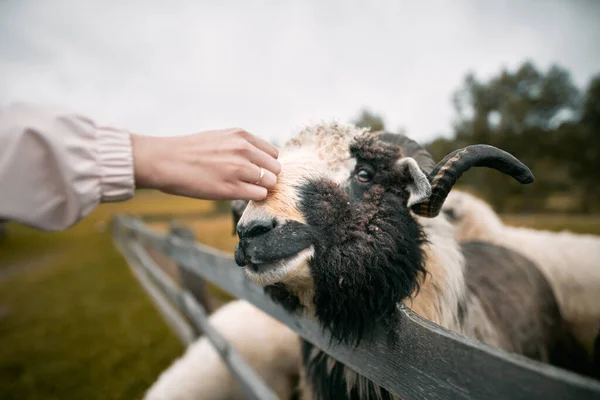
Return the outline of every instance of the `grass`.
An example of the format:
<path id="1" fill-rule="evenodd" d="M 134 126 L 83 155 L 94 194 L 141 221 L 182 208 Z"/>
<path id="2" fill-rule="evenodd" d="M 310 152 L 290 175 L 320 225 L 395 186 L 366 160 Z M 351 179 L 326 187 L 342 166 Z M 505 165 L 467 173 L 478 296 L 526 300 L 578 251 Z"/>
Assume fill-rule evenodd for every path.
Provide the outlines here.
<path id="1" fill-rule="evenodd" d="M 0 274 L 6 272 L 0 281 L 0 398 L 4 400 L 53 399 L 139 399 L 148 387 L 184 348 L 173 335 L 129 271 L 124 260 L 114 247 L 106 225 L 114 212 L 166 212 L 175 209 L 179 212 L 190 212 L 210 209 L 213 204 L 141 191 L 136 199 L 125 203 L 104 205 L 71 229 L 57 233 L 43 233 L 15 224 L 8 224 L 8 236 L 0 244 Z"/>
<path id="2" fill-rule="evenodd" d="M 503 221 L 508 225 L 530 227 L 543 230 L 557 231 L 567 230 L 578 233 L 600 235 L 600 215 L 581 215 L 559 214 L 527 215 L 515 215 L 508 214 L 502 216 Z"/>
<path id="3" fill-rule="evenodd" d="M 232 220 L 230 214 L 226 214 L 199 219 L 191 219 L 179 221 L 191 229 L 195 234 L 196 239 L 206 245 L 226 252 L 233 253 L 238 242 L 237 235 L 233 233 L 233 229 Z M 231 295 L 208 281 L 207 286 L 211 294 L 221 303 L 227 302 L 233 299 Z M 158 231 L 167 231 L 169 227 L 167 223 L 154 223 L 149 226 Z M 165 265 L 164 261 L 154 258 L 161 265 Z"/>
<path id="4" fill-rule="evenodd" d="M 8 224 L 9 235 L 0 244 L 0 398 L 4 400 L 55 399 L 138 399 L 164 369 L 183 351 L 183 347 L 172 333 L 128 269 L 124 260 L 114 248 L 107 225 L 114 213 L 141 213 L 190 212 L 210 210 L 215 204 L 168 196 L 153 192 L 140 192 L 134 200 L 124 203 L 103 205 L 73 228 L 60 233 L 43 233 L 15 224 Z M 533 215 L 527 216 L 508 215 L 503 217 L 507 223 L 557 231 L 563 229 L 600 234 L 600 216 Z M 199 241 L 224 251 L 233 252 L 237 241 L 228 214 L 199 220 L 190 220 L 186 222 L 195 232 Z M 166 224 L 153 224 L 155 229 L 166 229 Z"/>

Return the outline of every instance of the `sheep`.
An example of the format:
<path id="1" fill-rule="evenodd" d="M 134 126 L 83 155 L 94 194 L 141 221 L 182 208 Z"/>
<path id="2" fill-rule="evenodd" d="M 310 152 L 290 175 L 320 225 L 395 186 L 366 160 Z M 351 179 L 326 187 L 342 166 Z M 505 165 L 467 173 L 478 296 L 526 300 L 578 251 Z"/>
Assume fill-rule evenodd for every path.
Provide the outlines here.
<path id="1" fill-rule="evenodd" d="M 263 380 L 268 387 L 282 400 L 291 400 L 296 394 L 301 365 L 299 337 L 289 328 L 244 300 L 235 300 L 226 304 L 214 312 L 209 318 L 209 322 L 236 350 Z M 243 389 L 238 383 L 208 339 L 203 336 L 187 348 L 185 354 L 169 366 L 146 392 L 144 400 L 238 400 L 247 399 Z"/>
<path id="2" fill-rule="evenodd" d="M 442 209 L 454 226 L 456 239 L 462 242 L 472 240 L 484 241 L 504 246 L 520 252 L 535 262 L 552 286 L 563 317 L 571 327 L 574 335 L 591 355 L 596 337 L 600 328 L 600 236 L 585 234 L 577 234 L 565 231 L 553 232 L 505 225 L 489 204 L 475 196 L 466 192 L 455 190 L 450 193 Z"/>
<path id="3" fill-rule="evenodd" d="M 276 186 L 263 201 L 249 201 L 237 223 L 239 241 L 234 252 L 235 260 L 250 280 L 264 287 L 266 293 L 291 313 L 300 313 L 317 321 L 334 341 L 355 345 L 368 338 L 376 326 L 383 326 L 392 334 L 397 334 L 397 302 L 402 302 L 417 313 L 435 323 L 500 348 L 543 360 L 550 360 L 554 342 L 563 335 L 552 330 L 560 325 L 558 309 L 547 282 L 534 265 L 514 251 L 482 242 L 474 248 L 459 245 L 453 235 L 452 226 L 440 210 L 447 194 L 463 172 L 474 166 L 494 168 L 525 184 L 533 182 L 533 176 L 527 167 L 511 155 L 491 146 L 477 145 L 454 151 L 436 165 L 427 150 L 406 136 L 368 130 L 332 122 L 307 127 L 286 143 L 278 156 L 282 167 Z M 391 399 L 390 393 L 303 340 L 301 385 L 303 399 Z M 528 330 L 510 329 L 512 319 L 530 322 Z M 502 260 L 509 258 L 521 266 L 505 271 Z M 472 289 L 484 287 L 475 280 L 483 280 L 491 289 L 487 291 Z M 531 349 L 531 344 L 537 342 L 544 348 Z M 467 274 L 474 269 L 480 270 L 478 274 Z M 503 293 L 512 296 L 498 299 Z"/>

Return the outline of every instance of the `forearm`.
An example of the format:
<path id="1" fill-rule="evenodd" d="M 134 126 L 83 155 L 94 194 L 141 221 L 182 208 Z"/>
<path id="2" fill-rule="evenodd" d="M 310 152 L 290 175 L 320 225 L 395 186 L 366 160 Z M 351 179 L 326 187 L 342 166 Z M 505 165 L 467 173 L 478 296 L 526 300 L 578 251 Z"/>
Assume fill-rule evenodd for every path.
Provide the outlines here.
<path id="1" fill-rule="evenodd" d="M 55 108 L 44 108 L 20 104 L 0 110 L 0 219 L 17 221 L 42 230 L 60 230 L 69 227 L 88 214 L 101 202 L 120 201 L 132 198 L 135 188 L 133 156 L 130 134 L 124 131 L 96 125 L 93 121 L 76 113 Z"/>
<path id="2" fill-rule="evenodd" d="M 274 186 L 281 167 L 277 160 L 278 150 L 266 141 L 239 128 L 205 132 L 175 137 L 156 137 L 135 135 L 125 131 L 96 125 L 92 120 L 71 111 L 20 104 L 0 110 L 0 219 L 16 221 L 43 230 L 61 230 L 69 227 L 87 215 L 100 203 L 125 200 L 132 197 L 136 186 L 157 189 L 170 194 L 210 200 L 221 199 L 263 200 Z"/>

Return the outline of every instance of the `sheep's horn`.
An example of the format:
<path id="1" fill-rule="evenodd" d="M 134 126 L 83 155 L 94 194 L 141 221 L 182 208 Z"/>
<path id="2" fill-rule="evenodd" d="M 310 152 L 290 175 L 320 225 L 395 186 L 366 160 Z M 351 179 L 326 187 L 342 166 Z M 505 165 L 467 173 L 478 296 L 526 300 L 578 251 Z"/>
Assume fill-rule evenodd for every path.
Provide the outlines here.
<path id="1" fill-rule="evenodd" d="M 436 165 L 428 177 L 432 187 L 432 193 L 428 199 L 411 207 L 416 214 L 426 217 L 432 218 L 438 215 L 448 194 L 461 175 L 472 167 L 486 167 L 494 169 L 511 176 L 522 184 L 528 184 L 534 181 L 534 176 L 528 167 L 508 152 L 492 146 L 479 144 L 456 150 L 448 155 Z"/>

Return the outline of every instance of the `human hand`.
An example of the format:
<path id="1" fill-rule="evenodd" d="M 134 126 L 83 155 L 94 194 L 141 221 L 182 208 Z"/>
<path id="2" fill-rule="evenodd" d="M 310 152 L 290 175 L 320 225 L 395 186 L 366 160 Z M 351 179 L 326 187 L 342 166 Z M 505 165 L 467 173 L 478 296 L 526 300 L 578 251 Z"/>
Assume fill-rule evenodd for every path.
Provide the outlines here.
<path id="1" fill-rule="evenodd" d="M 153 188 L 171 194 L 210 200 L 262 200 L 266 198 L 268 190 L 275 186 L 281 167 L 277 160 L 278 154 L 277 148 L 266 141 L 241 129 L 224 129 L 176 137 L 160 137 L 131 135 L 132 141 L 136 187 L 141 188 Z M 265 174 L 260 178 L 261 166 Z"/>

